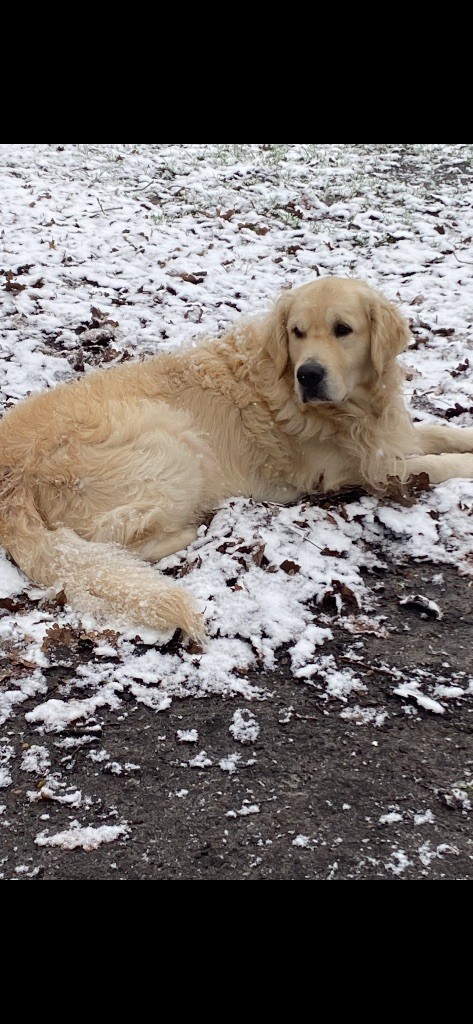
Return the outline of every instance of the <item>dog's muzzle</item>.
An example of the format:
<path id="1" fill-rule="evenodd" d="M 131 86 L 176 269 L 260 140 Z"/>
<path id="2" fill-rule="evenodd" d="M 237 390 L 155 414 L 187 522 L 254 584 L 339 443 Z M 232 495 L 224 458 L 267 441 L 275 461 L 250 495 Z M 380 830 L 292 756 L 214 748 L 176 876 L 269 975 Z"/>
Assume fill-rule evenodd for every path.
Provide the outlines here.
<path id="1" fill-rule="evenodd" d="M 316 362 L 309 361 L 302 364 L 298 369 L 296 375 L 300 388 L 302 401 L 306 403 L 314 400 L 327 401 L 328 397 L 326 385 L 326 373 L 325 368 Z"/>

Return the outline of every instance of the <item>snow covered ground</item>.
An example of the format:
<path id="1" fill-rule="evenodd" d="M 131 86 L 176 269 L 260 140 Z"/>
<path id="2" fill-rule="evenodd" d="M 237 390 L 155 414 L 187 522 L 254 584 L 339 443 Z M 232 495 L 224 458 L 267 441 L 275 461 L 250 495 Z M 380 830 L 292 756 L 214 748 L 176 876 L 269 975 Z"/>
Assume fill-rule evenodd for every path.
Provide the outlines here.
<path id="1" fill-rule="evenodd" d="M 4 144 L 0 146 L 0 401 L 5 408 L 25 395 L 101 366 L 168 350 L 199 336 L 221 333 L 239 317 L 264 312 L 282 289 L 327 274 L 362 277 L 400 304 L 412 327 L 412 345 L 402 358 L 407 371 L 406 393 L 416 419 L 471 427 L 473 408 L 473 179 L 471 171 L 472 147 L 461 145 L 118 145 Z M 0 742 L 0 786 L 10 786 L 8 724 L 28 703 L 27 722 L 36 726 L 39 738 L 64 732 L 74 723 L 92 723 L 104 707 L 120 710 L 124 695 L 157 711 L 165 710 L 176 697 L 215 695 L 271 699 L 247 673 L 273 667 L 281 644 L 288 650 L 295 678 L 316 682 L 322 696 L 339 699 L 340 714 L 361 706 L 368 686 L 362 673 L 337 663 L 330 653 L 333 618 L 325 609 L 334 600 L 348 635 L 382 628 L 383 602 L 375 607 L 362 579 L 363 568 L 403 556 L 454 566 L 473 576 L 473 482 L 456 479 L 425 492 L 411 506 L 379 501 L 372 497 L 281 507 L 239 499 L 224 503 L 187 552 L 165 559 L 160 566 L 176 573 L 205 606 L 209 641 L 203 654 L 97 629 L 30 583 L 2 552 L 0 556 Z M 461 680 L 424 687 L 422 679 L 393 679 L 393 689 L 404 702 L 442 714 L 451 699 L 471 700 L 473 681 L 466 672 Z M 65 663 L 81 642 L 88 654 L 73 676 L 49 696 L 46 673 L 51 666 Z"/>

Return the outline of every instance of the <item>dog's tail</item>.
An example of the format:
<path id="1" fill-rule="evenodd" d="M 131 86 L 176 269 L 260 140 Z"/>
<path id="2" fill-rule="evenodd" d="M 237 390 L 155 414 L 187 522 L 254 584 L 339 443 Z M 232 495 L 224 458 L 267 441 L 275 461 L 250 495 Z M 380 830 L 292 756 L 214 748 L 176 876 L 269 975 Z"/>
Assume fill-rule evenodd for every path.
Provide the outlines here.
<path id="1" fill-rule="evenodd" d="M 187 636 L 199 643 L 204 639 L 203 615 L 199 612 L 193 599 L 183 588 L 164 577 L 157 570 L 113 543 L 103 543 L 84 540 L 68 527 L 49 529 L 42 520 L 27 485 L 19 482 L 13 488 L 10 481 L 8 497 L 0 501 L 0 539 L 21 569 L 35 582 L 46 587 L 53 586 L 64 590 L 68 603 L 80 613 L 89 615 L 101 622 L 116 622 L 123 626 L 143 627 L 165 633 L 179 629 Z"/>

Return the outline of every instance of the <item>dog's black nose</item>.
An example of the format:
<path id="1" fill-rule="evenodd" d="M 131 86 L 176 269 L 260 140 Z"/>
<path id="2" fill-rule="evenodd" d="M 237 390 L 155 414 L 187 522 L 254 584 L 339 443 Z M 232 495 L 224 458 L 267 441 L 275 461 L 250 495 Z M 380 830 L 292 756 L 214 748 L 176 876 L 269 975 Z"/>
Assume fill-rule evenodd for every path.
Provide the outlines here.
<path id="1" fill-rule="evenodd" d="M 308 401 L 312 399 L 317 399 L 322 400 L 326 399 L 326 389 L 325 384 L 326 372 L 324 367 L 317 363 L 313 362 L 306 362 L 299 367 L 296 375 L 301 388 L 303 401 Z"/>

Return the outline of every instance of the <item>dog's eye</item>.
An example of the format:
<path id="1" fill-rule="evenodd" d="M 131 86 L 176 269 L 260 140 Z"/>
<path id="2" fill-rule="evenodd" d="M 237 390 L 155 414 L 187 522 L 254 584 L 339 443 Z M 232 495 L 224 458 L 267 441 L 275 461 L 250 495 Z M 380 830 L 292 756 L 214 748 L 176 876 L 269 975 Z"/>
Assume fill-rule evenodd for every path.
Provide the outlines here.
<path id="1" fill-rule="evenodd" d="M 334 332 L 336 337 L 342 337 L 352 333 L 352 328 L 346 324 L 342 322 L 337 322 L 334 327 Z"/>
<path id="2" fill-rule="evenodd" d="M 296 338 L 300 339 L 304 337 L 305 333 L 305 332 L 296 326 L 293 328 L 293 332 Z"/>

